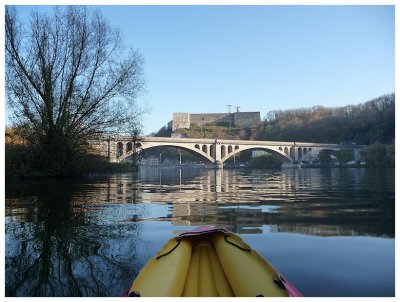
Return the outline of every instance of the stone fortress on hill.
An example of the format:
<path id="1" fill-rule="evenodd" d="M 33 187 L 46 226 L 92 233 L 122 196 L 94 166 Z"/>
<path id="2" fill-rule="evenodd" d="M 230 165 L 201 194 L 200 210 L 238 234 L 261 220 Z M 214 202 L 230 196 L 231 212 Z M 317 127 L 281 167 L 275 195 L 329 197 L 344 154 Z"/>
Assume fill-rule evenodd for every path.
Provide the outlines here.
<path id="1" fill-rule="evenodd" d="M 173 131 L 180 129 L 187 129 L 193 126 L 198 126 L 213 125 L 229 127 L 238 128 L 252 128 L 261 122 L 260 116 L 260 112 L 240 112 L 239 111 L 232 113 L 207 113 L 201 114 L 181 113 L 173 112 L 173 120 L 168 123 L 168 128 Z"/>

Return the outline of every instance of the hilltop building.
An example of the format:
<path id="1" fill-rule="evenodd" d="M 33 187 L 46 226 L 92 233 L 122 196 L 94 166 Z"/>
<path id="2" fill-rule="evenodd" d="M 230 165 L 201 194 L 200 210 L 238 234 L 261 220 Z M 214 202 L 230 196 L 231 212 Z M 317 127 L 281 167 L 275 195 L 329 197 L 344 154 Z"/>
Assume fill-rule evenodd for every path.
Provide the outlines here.
<path id="1" fill-rule="evenodd" d="M 254 127 L 261 122 L 260 116 L 260 112 L 245 112 L 223 113 L 211 113 L 199 114 L 183 113 L 179 113 L 173 112 L 173 120 L 168 123 L 168 128 L 172 130 L 172 132 L 178 129 L 187 129 L 193 126 L 216 125 L 228 127 L 241 128 L 250 128 Z"/>

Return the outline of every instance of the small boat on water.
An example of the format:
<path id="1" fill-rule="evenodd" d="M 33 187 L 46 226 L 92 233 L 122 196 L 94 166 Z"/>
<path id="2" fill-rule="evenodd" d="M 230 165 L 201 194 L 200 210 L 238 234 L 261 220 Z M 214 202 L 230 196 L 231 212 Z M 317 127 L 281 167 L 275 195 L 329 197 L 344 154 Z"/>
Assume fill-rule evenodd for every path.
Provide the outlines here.
<path id="1" fill-rule="evenodd" d="M 281 296 L 285 297 L 292 296 L 302 296 L 300 292 L 291 284 L 263 258 L 238 236 L 225 230 L 206 226 L 202 226 L 173 238 L 166 243 L 161 249 L 142 269 L 134 281 L 127 295 L 132 297 L 217 297 L 230 297 L 239 296 L 244 297 Z"/>
<path id="2" fill-rule="evenodd" d="M 304 165 L 301 163 L 284 163 L 280 166 L 283 168 L 300 168 Z"/>

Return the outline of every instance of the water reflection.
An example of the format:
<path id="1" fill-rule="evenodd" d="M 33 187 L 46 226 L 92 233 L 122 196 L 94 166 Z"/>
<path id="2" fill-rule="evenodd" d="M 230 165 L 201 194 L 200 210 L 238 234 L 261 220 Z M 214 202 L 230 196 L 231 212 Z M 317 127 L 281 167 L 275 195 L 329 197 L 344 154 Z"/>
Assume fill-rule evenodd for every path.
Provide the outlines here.
<path id="1" fill-rule="evenodd" d="M 6 207 L 6 296 L 106 296 L 115 294 L 115 291 L 122 293 L 126 285 L 144 261 L 140 261 L 140 256 L 144 253 L 139 251 L 136 240 L 140 239 L 140 224 L 127 224 L 123 225 L 116 223 L 110 224 L 107 220 L 112 213 L 98 213 L 98 208 L 86 204 L 88 200 L 90 204 L 99 204 L 104 196 L 100 197 L 92 192 L 86 192 L 82 187 L 63 181 L 47 181 L 46 183 L 38 182 L 31 184 L 7 184 L 7 195 L 14 198 L 7 198 Z M 131 264 L 138 262 L 138 268 Z"/>
<path id="2" fill-rule="evenodd" d="M 172 205 L 165 217 L 138 217 L 139 220 L 158 219 L 169 220 L 175 225 L 211 224 L 218 225 L 239 233 L 249 233 L 260 232 L 263 225 L 273 225 L 271 231 L 309 234 L 322 236 L 341 235 L 351 236 L 368 235 L 394 238 L 394 183 L 393 170 L 341 169 L 317 169 L 261 171 L 257 170 L 240 171 L 224 170 L 169 170 L 147 169 L 140 172 L 134 185 L 125 185 L 126 190 L 124 196 L 134 195 L 139 203 L 159 203 Z M 124 181 L 122 176 L 119 182 Z"/>
<path id="3" fill-rule="evenodd" d="M 6 296 L 118 296 L 124 291 L 143 265 L 167 238 L 152 241 L 143 233 L 148 226 L 150 234 L 163 233 L 154 226 L 159 222 L 169 223 L 174 234 L 191 226 L 213 224 L 241 234 L 262 234 L 266 229 L 270 233 L 287 233 L 323 236 L 366 236 L 394 238 L 394 170 L 355 169 L 251 170 L 154 169 L 141 169 L 137 174 L 117 174 L 105 176 L 95 176 L 75 181 L 59 180 L 44 180 L 32 182 L 14 182 L 6 184 L 5 226 L 6 240 Z"/>

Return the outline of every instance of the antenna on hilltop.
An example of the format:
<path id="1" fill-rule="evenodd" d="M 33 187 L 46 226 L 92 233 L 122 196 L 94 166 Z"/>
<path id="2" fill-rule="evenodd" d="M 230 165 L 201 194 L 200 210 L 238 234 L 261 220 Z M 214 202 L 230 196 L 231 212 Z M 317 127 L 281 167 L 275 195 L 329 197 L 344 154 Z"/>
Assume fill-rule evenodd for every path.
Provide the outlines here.
<path id="1" fill-rule="evenodd" d="M 236 106 L 235 109 L 236 107 L 236 112 L 239 112 L 240 106 Z"/>
<path id="2" fill-rule="evenodd" d="M 231 109 L 232 105 L 228 104 L 227 106 L 228 108 L 228 112 L 231 113 Z"/>

